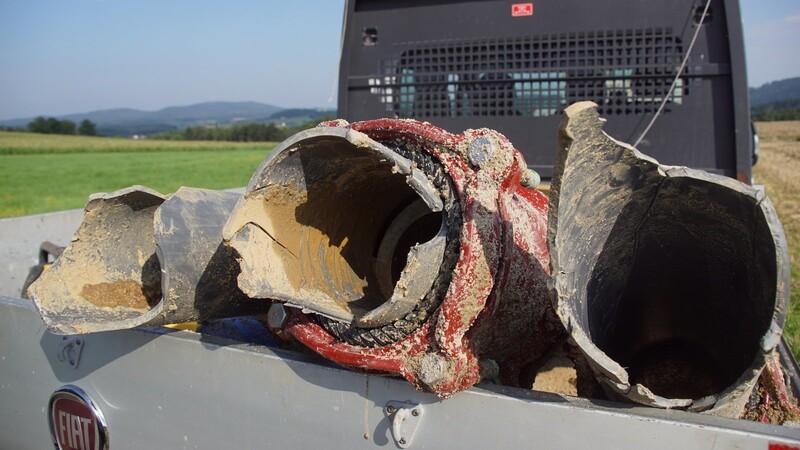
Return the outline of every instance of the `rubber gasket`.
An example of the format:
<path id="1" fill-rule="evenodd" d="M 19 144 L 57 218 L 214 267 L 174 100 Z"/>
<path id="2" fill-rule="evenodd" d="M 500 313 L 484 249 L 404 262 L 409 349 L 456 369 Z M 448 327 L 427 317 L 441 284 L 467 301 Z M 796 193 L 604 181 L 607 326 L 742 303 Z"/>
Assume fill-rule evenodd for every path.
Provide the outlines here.
<path id="1" fill-rule="evenodd" d="M 447 232 L 444 256 L 432 288 L 410 313 L 390 324 L 374 328 L 362 328 L 315 314 L 316 321 L 329 333 L 341 341 L 352 345 L 366 347 L 375 347 L 387 345 L 399 341 L 412 333 L 425 323 L 439 306 L 447 291 L 460 253 L 460 234 L 462 222 L 461 207 L 456 191 L 442 164 L 427 152 L 421 149 L 411 149 L 405 142 L 391 141 L 382 143 L 404 157 L 413 161 L 418 169 L 422 170 L 430 179 L 439 192 L 444 204 L 443 219 L 447 226 Z"/>

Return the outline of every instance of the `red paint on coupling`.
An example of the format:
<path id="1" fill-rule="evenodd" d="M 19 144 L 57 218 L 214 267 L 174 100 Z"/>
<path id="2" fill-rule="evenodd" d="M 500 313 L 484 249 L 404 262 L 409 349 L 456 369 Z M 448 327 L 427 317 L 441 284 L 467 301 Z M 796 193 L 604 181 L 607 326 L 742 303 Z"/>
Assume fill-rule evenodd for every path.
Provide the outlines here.
<path id="1" fill-rule="evenodd" d="M 419 388 L 446 397 L 480 382 L 480 359 L 493 359 L 507 384 L 516 386 L 520 368 L 541 355 L 534 350 L 548 346 L 559 334 L 558 323 L 547 296 L 546 285 L 549 263 L 546 239 L 547 199 L 541 192 L 520 186 L 526 168 L 523 157 L 501 134 L 488 130 L 469 130 L 463 134 L 454 135 L 431 124 L 412 120 L 380 119 L 350 124 L 339 121 L 326 122 L 320 125 L 350 128 L 380 142 L 400 141 L 416 145 L 439 160 L 452 181 L 461 204 L 462 218 L 460 254 L 449 286 L 439 307 L 423 325 L 412 334 L 392 344 L 372 348 L 356 346 L 339 341 L 304 313 L 293 309 L 283 330 L 322 356 L 344 366 L 364 371 L 401 375 Z M 466 149 L 469 142 L 484 135 L 497 142 L 495 158 L 506 158 L 507 164 L 481 169 L 470 163 Z M 446 361 L 447 369 L 442 378 L 428 384 L 422 382 L 418 373 L 422 359 L 429 354 L 435 354 Z"/>

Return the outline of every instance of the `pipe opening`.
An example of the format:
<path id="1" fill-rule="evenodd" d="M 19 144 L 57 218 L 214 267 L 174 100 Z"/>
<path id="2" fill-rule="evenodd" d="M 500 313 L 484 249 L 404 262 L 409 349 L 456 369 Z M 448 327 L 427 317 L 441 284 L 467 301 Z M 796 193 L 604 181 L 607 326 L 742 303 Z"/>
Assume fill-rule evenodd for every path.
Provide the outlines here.
<path id="1" fill-rule="evenodd" d="M 775 306 L 777 262 L 770 230 L 754 199 L 722 186 L 691 178 L 667 177 L 640 224 L 633 226 L 623 218 L 630 214 L 641 215 L 643 211 L 623 211 L 606 241 L 588 282 L 586 314 L 591 338 L 600 349 L 628 370 L 631 384 L 640 383 L 662 397 L 696 399 L 718 393 L 730 386 L 754 363 L 762 338 L 769 328 Z M 647 203 L 633 202 L 634 206 Z"/>
<path id="2" fill-rule="evenodd" d="M 364 136 L 341 136 L 322 134 L 314 129 L 315 135 L 299 140 L 283 150 L 264 166 L 255 189 L 240 212 L 248 223 L 241 229 L 247 242 L 231 241 L 245 260 L 252 257 L 268 273 L 266 277 L 243 268 L 243 276 L 254 284 L 259 296 L 274 299 L 321 315 L 320 323 L 344 340 L 360 339 L 346 336 L 355 328 L 382 328 L 404 318 L 421 305 L 427 308 L 431 294 L 439 299 L 449 280 L 456 258 L 444 255 L 457 244 L 458 228 L 452 214 L 456 204 L 452 187 L 440 164 L 421 150 L 413 151 L 394 143 L 391 149 Z"/>
<path id="3" fill-rule="evenodd" d="M 440 212 L 429 212 L 412 223 L 411 223 L 401 236 L 392 253 L 391 264 L 391 284 L 394 285 L 400 280 L 402 269 L 407 266 L 410 249 L 421 242 L 427 242 L 437 236 L 443 223 L 443 214 Z"/>
<path id="4" fill-rule="evenodd" d="M 81 321 L 94 321 L 101 323 L 139 318 L 157 307 L 162 300 L 161 277 L 161 265 L 155 251 L 152 217 L 162 200 L 146 192 L 133 191 L 124 195 L 106 200 L 87 211 L 79 237 L 71 251 L 70 258 L 74 260 L 73 265 L 67 267 L 61 277 L 68 287 L 69 297 L 74 306 L 86 310 L 85 316 L 75 318 Z"/>
<path id="5" fill-rule="evenodd" d="M 119 328 L 113 325 L 119 321 L 136 320 L 159 308 L 162 300 L 161 278 L 161 265 L 155 253 L 153 225 L 153 214 L 164 198 L 152 191 L 135 187 L 89 199 L 84 218 L 73 240 L 51 269 L 46 272 L 31 286 L 30 291 L 45 321 L 52 330 L 59 333 L 85 333 Z"/>
<path id="6" fill-rule="evenodd" d="M 387 299 L 392 296 L 395 286 L 400 280 L 403 269 L 407 266 L 409 254 L 413 247 L 420 243 L 428 242 L 438 235 L 443 226 L 443 213 L 431 211 L 422 199 L 418 198 L 387 217 L 387 223 L 383 224 L 386 228 L 379 233 L 380 241 L 376 247 L 375 262 L 375 269 L 377 281 L 383 297 Z"/>

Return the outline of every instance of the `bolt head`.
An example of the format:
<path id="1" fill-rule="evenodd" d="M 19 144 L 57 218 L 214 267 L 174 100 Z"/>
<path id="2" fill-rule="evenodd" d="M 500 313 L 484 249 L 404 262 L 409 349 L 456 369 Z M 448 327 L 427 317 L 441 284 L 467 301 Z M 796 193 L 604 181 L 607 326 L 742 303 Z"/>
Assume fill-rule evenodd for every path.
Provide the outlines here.
<path id="1" fill-rule="evenodd" d="M 496 146 L 492 139 L 486 136 L 481 136 L 469 143 L 468 150 L 468 157 L 470 162 L 476 167 L 481 168 L 489 161 L 496 150 Z"/>
<path id="2" fill-rule="evenodd" d="M 527 169 L 525 173 L 522 178 L 521 183 L 525 188 L 533 189 L 537 187 L 541 182 L 541 176 L 535 170 L 531 169 Z"/>
<path id="3" fill-rule="evenodd" d="M 401 445 L 405 445 L 406 443 L 406 439 L 404 438 L 400 438 L 399 442 Z"/>
<path id="4" fill-rule="evenodd" d="M 419 411 L 417 409 L 413 409 L 415 410 L 412 410 L 412 416 L 416 416 L 415 417 L 419 416 Z"/>
<path id="5" fill-rule="evenodd" d="M 427 386 L 432 386 L 444 379 L 448 364 L 444 358 L 434 353 L 430 353 L 423 356 L 418 367 L 417 372 L 418 379 Z"/>
<path id="6" fill-rule="evenodd" d="M 269 327 L 273 329 L 279 329 L 283 327 L 286 322 L 288 318 L 288 313 L 285 306 L 280 303 L 275 303 L 270 306 L 267 315 L 267 322 Z"/>
<path id="7" fill-rule="evenodd" d="M 393 406 L 387 406 L 386 411 L 391 414 L 396 412 L 396 408 Z"/>

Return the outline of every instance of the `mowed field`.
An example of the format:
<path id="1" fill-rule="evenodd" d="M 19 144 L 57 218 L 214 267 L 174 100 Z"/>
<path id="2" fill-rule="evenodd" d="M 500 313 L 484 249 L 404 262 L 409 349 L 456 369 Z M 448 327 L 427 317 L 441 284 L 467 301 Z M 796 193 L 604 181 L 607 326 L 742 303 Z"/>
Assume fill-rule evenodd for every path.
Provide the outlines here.
<path id="1" fill-rule="evenodd" d="M 784 122 L 758 122 L 756 126 L 760 141 L 760 153 L 759 160 L 753 170 L 755 183 L 765 184 L 766 193 L 775 206 L 787 237 L 791 261 L 791 289 L 789 311 L 784 333 L 796 359 L 800 360 L 800 152 L 800 121 L 788 121 Z"/>
<path id="2" fill-rule="evenodd" d="M 110 138 L 49 135 L 11 132 L 0 132 L 0 218 L 83 207 L 88 196 L 96 192 L 109 192 L 136 184 L 147 186 L 165 194 L 173 192 L 181 186 L 221 189 L 245 186 L 261 161 L 276 143 L 249 143 L 137 140 Z"/>
<path id="3" fill-rule="evenodd" d="M 244 186 L 261 161 L 276 144 L 272 143 L 248 143 L 135 140 L 0 132 L 0 218 L 82 207 L 90 193 L 108 192 L 136 184 L 144 185 L 166 194 L 184 186 L 218 189 Z M 777 210 L 788 239 L 791 258 L 791 285 L 790 308 L 784 333 L 796 357 L 800 359 L 800 231 L 800 121 L 788 122 L 764 122 L 756 124 L 761 142 L 759 163 L 754 167 L 754 182 L 764 185 Z"/>

